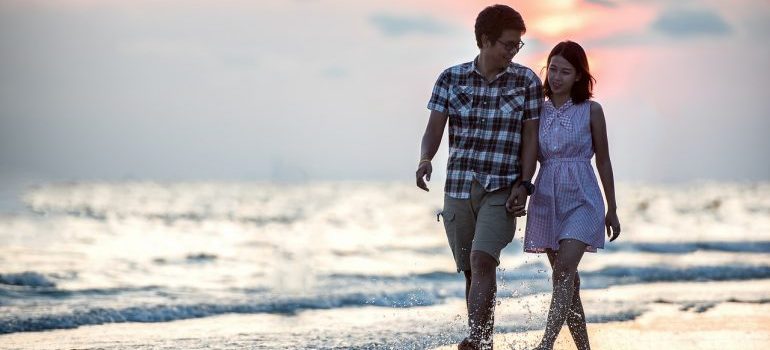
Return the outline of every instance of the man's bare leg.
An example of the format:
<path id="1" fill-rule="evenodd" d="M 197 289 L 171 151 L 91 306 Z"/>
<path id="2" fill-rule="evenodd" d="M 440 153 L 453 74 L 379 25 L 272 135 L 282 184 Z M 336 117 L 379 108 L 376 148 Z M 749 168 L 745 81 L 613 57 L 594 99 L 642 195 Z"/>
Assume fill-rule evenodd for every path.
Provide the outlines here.
<path id="1" fill-rule="evenodd" d="M 471 261 L 470 282 L 468 286 L 468 274 L 466 271 L 466 296 L 467 300 L 470 336 L 458 345 L 458 349 L 482 349 L 481 344 L 486 343 L 483 348 L 488 349 L 492 349 L 492 338 L 494 327 L 494 317 L 493 319 L 496 290 L 496 275 L 497 261 L 490 255 L 481 251 L 471 251 Z"/>
<path id="2" fill-rule="evenodd" d="M 464 273 L 466 284 L 465 292 L 466 304 L 466 309 L 469 315 L 471 307 L 470 304 L 470 292 L 472 281 L 472 274 L 471 270 L 464 271 Z M 480 348 L 477 342 L 472 341 L 470 337 L 466 337 L 458 346 L 458 350 L 475 350 Z M 468 320 L 469 330 L 472 324 L 471 322 L 470 315 Z"/>
<path id="3" fill-rule="evenodd" d="M 472 274 L 470 270 L 466 270 L 468 271 L 463 271 L 464 273 L 466 284 L 465 292 L 466 304 L 466 308 L 469 312 L 470 309 L 469 298 L 472 279 Z"/>

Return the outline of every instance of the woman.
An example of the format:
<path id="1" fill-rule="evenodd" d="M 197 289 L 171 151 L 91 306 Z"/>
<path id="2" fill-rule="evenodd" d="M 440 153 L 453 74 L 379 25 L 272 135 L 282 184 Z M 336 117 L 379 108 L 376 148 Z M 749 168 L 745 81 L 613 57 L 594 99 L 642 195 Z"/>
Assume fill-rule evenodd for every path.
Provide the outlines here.
<path id="1" fill-rule="evenodd" d="M 584 252 L 595 252 L 604 246 L 604 229 L 612 242 L 621 232 L 616 210 L 613 173 L 609 156 L 604 114 L 599 103 L 590 100 L 595 80 L 590 73 L 586 53 L 578 43 L 564 41 L 555 46 L 548 56 L 547 75 L 544 84 L 546 99 L 541 113 L 539 135 L 539 157 L 540 168 L 535 184 L 535 190 L 530 200 L 524 246 L 525 251 L 531 253 L 546 253 L 553 269 L 553 293 L 545 333 L 537 349 L 552 349 L 565 319 L 578 349 L 590 349 L 583 309 L 579 294 L 580 280 L 577 269 Z M 590 161 L 595 152 L 597 167 L 603 186 L 608 208 L 606 215 L 602 196 Z"/>

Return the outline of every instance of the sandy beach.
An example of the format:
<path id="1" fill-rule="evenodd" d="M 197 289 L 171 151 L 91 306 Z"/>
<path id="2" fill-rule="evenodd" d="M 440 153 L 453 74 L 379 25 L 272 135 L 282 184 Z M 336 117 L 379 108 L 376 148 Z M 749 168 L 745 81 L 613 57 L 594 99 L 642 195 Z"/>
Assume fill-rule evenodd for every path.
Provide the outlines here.
<path id="1" fill-rule="evenodd" d="M 601 323 L 588 324 L 589 335 L 593 349 L 633 350 L 652 349 L 680 349 L 719 350 L 730 349 L 753 350 L 767 349 L 770 344 L 770 303 L 757 304 L 725 302 L 703 312 L 682 309 L 680 305 L 666 304 L 651 305 L 651 310 L 633 321 Z M 496 348 L 503 349 L 531 349 L 540 339 L 543 331 L 529 331 L 522 333 L 511 333 L 499 334 L 495 336 Z M 558 339 L 554 350 L 576 349 L 565 326 Z M 457 349 L 453 346 L 443 346 L 435 350 Z"/>
<path id="2" fill-rule="evenodd" d="M 631 287 L 609 288 L 612 295 L 607 301 L 644 295 L 653 301 L 645 306 L 647 310 L 633 320 L 627 321 L 588 324 L 589 337 L 593 349 L 633 350 L 662 349 L 723 350 L 727 349 L 756 350 L 770 348 L 770 301 L 766 298 L 756 298 L 756 291 L 769 291 L 770 285 L 767 281 L 748 281 L 741 283 L 666 283 L 646 286 L 646 288 Z M 496 348 L 521 350 L 534 348 L 542 335 L 542 330 L 517 333 L 500 333 L 495 336 Z M 554 350 L 576 349 L 567 328 L 563 327 Z M 588 299 L 601 297 L 602 291 L 590 291 L 585 294 Z M 457 349 L 454 345 L 437 347 L 433 350 L 444 350 Z M 713 296 L 727 301 L 714 301 Z"/>
<path id="3" fill-rule="evenodd" d="M 605 313 L 614 305 L 631 300 L 639 302 L 639 315 L 628 321 L 590 322 L 588 328 L 593 348 L 629 350 L 644 349 L 766 349 L 770 343 L 770 304 L 767 297 L 770 283 L 767 279 L 737 282 L 659 283 L 641 286 L 635 285 L 614 287 L 604 290 L 590 290 L 583 292 L 588 318 L 604 305 Z M 304 348 L 281 342 L 282 334 L 305 334 L 303 338 L 314 336 L 334 338 L 336 329 L 378 330 L 389 324 L 417 318 L 463 322 L 455 317 L 462 309 L 462 304 L 454 303 L 450 308 L 437 306 L 404 309 L 368 308 L 349 308 L 319 317 L 320 311 L 305 311 L 289 318 L 276 315 L 228 315 L 161 323 L 122 323 L 79 327 L 75 329 L 17 333 L 0 336 L 2 349 L 57 349 L 66 348 L 89 349 L 165 348 L 170 349 L 234 349 L 238 348 L 261 349 Z M 530 350 L 537 342 L 542 332 L 543 320 L 538 313 L 546 308 L 548 295 L 540 294 L 526 298 L 523 302 L 506 301 L 497 308 L 500 319 L 517 314 L 524 308 L 532 310 L 536 319 L 529 330 L 498 331 L 495 337 L 497 349 Z M 568 330 L 564 328 L 554 349 L 574 349 Z M 447 335 L 443 346 L 432 348 L 436 350 L 456 349 L 449 341 L 462 335 L 458 334 Z M 368 346 L 346 347 L 344 336 L 339 338 L 339 346 L 329 348 L 383 348 L 374 342 Z"/>

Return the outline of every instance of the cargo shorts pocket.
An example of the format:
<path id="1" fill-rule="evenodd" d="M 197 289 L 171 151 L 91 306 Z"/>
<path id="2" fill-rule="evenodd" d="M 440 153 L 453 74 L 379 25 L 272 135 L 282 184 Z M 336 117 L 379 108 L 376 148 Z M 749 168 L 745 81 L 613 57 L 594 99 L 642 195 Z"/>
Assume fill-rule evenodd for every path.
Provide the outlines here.
<path id="1" fill-rule="evenodd" d="M 440 214 L 443 218 L 443 222 L 445 229 L 447 238 L 458 272 L 470 269 L 470 254 L 473 236 L 472 229 L 470 232 L 466 232 L 468 228 L 462 226 L 462 221 L 451 208 L 447 207 Z"/>
<path id="2" fill-rule="evenodd" d="M 457 256 L 457 243 L 458 239 L 457 234 L 457 226 L 455 214 L 452 210 L 444 209 L 440 214 L 442 218 L 443 223 L 448 241 L 453 254 L 453 256 Z"/>
<path id="3" fill-rule="evenodd" d="M 514 238 L 516 222 L 516 218 L 513 213 L 509 212 L 505 206 L 508 198 L 508 191 L 503 191 L 500 193 L 495 193 L 488 201 L 488 207 L 483 219 L 485 228 L 484 237 L 485 240 L 493 240 L 506 243 L 510 243 Z"/>

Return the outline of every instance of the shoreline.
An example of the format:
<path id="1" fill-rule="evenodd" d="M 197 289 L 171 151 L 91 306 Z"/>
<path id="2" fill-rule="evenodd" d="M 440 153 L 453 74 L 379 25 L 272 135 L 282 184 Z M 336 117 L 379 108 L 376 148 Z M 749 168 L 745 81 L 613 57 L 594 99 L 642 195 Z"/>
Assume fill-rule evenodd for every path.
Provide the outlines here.
<path id="1" fill-rule="evenodd" d="M 141 349 L 172 348 L 200 349 L 213 348 L 248 348 L 255 349 L 304 348 L 297 340 L 324 339 L 320 349 L 366 348 L 447 350 L 456 348 L 454 341 L 465 333 L 464 302 L 455 300 L 447 304 L 403 309 L 380 307 L 348 308 L 336 310 L 314 310 L 301 312 L 291 316 L 272 314 L 230 314 L 171 322 L 149 323 L 115 323 L 39 332 L 25 332 L 0 335 L 0 348 L 6 349 Z M 646 349 L 765 349 L 770 342 L 770 279 L 716 282 L 672 282 L 613 286 L 606 289 L 583 290 L 582 295 L 588 318 L 600 321 L 587 323 L 592 346 L 597 349 L 629 350 Z M 542 293 L 519 298 L 503 299 L 496 312 L 501 330 L 495 336 L 496 348 L 522 350 L 533 348 L 541 335 L 550 294 Z M 412 322 L 424 332 L 438 334 L 436 338 L 421 346 L 417 334 L 403 334 L 393 331 L 404 321 Z M 560 334 L 556 349 L 575 349 L 566 327 Z M 628 317 L 603 322 L 602 315 L 611 315 L 624 312 Z M 384 340 L 388 341 L 387 347 L 379 346 Z M 362 344 L 355 340 L 371 339 Z M 298 336 L 293 341 L 288 335 Z"/>

